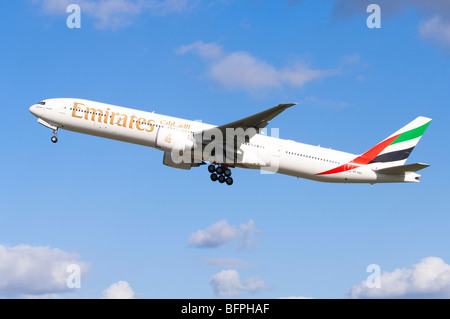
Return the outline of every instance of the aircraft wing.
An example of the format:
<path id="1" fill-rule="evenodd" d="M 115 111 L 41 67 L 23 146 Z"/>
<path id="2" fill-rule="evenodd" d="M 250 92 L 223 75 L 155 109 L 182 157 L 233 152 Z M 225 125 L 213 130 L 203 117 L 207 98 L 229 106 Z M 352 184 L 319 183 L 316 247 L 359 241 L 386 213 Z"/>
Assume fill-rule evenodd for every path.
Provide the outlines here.
<path id="1" fill-rule="evenodd" d="M 234 158 L 237 151 L 246 138 L 250 138 L 259 132 L 259 129 L 266 127 L 272 119 L 288 108 L 297 104 L 295 103 L 289 103 L 287 104 L 280 104 L 267 110 L 261 112 L 245 118 L 223 125 L 211 128 L 194 134 L 194 135 L 201 134 L 202 138 L 202 144 L 205 145 L 214 140 L 219 132 L 222 134 L 224 150 L 230 151 L 235 154 Z M 235 142 L 231 150 L 226 144 L 226 141 L 231 137 Z M 241 134 L 244 130 L 246 135 L 242 138 L 238 138 L 237 134 Z M 228 134 L 233 134 L 229 137 L 227 138 Z M 243 130 L 234 131 L 237 129 L 241 129 Z M 252 129 L 254 130 L 247 130 Z"/>
<path id="2" fill-rule="evenodd" d="M 268 125 L 269 121 L 274 118 L 286 109 L 296 104 L 297 103 L 291 103 L 287 104 L 280 104 L 267 110 L 261 112 L 256 114 L 234 122 L 216 127 L 215 129 L 220 129 L 224 134 L 226 129 L 227 128 L 241 128 L 245 129 L 250 128 L 254 128 L 256 129 L 263 128 Z"/>
<path id="3" fill-rule="evenodd" d="M 280 104 L 267 110 L 261 112 L 256 114 L 237 121 L 209 129 L 205 130 L 202 132 L 204 135 L 208 135 L 208 131 L 213 130 L 215 131 L 220 130 L 225 137 L 226 133 L 226 129 L 229 128 L 235 129 L 240 128 L 244 129 L 253 128 L 258 129 L 266 127 L 270 121 L 286 109 L 296 104 L 297 103 L 289 103 L 287 104 Z"/>

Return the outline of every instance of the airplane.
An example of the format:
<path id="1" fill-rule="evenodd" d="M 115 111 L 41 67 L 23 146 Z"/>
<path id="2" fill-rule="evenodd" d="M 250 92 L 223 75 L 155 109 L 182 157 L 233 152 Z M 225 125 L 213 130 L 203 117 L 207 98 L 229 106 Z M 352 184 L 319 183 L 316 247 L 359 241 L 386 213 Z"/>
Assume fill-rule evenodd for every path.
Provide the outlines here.
<path id="1" fill-rule="evenodd" d="M 420 182 L 420 176 L 416 172 L 430 165 L 422 163 L 404 164 L 430 123 L 430 118 L 420 116 L 365 152 L 356 154 L 305 144 L 268 135 L 266 127 L 272 119 L 297 103 L 281 104 L 251 116 L 223 125 L 218 126 L 174 117 L 77 98 L 56 98 L 43 100 L 33 105 L 29 109 L 39 123 L 53 131 L 51 142 L 58 142 L 57 133 L 60 129 L 152 147 L 164 151 L 163 164 L 175 168 L 188 170 L 209 163 L 208 168 L 211 180 L 232 185 L 231 169 L 236 167 L 260 170 L 269 173 L 278 173 L 310 180 L 334 183 L 369 183 Z"/>

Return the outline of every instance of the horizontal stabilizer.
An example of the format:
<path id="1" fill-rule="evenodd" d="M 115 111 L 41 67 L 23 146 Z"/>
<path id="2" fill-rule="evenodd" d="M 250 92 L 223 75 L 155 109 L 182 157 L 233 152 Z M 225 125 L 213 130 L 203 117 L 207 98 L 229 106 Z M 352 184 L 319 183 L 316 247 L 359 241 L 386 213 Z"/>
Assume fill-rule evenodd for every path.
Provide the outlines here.
<path id="1" fill-rule="evenodd" d="M 374 172 L 378 173 L 390 175 L 399 175 L 407 173 L 415 172 L 430 166 L 430 165 L 422 163 L 414 163 L 416 164 L 403 165 L 385 168 L 377 170 Z"/>

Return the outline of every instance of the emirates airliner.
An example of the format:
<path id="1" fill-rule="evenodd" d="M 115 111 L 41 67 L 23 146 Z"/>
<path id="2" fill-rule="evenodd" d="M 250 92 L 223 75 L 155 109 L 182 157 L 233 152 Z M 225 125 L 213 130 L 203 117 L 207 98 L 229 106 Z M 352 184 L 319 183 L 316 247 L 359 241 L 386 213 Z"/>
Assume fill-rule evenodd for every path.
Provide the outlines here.
<path id="1" fill-rule="evenodd" d="M 305 144 L 268 135 L 266 127 L 271 120 L 295 103 L 281 104 L 251 116 L 220 126 L 179 118 L 76 98 L 56 98 L 43 100 L 31 106 L 30 111 L 37 119 L 38 123 L 52 130 L 51 142 L 56 143 L 58 130 L 62 129 L 156 148 L 163 151 L 163 164 L 171 167 L 188 170 L 209 163 L 207 167 L 212 181 L 217 181 L 232 185 L 231 169 L 237 167 L 261 170 L 270 173 L 278 173 L 318 181 L 340 183 L 365 183 L 420 182 L 420 175 L 415 172 L 429 166 L 425 163 L 404 164 L 430 123 L 430 118 L 420 116 L 362 154 L 354 154 Z"/>

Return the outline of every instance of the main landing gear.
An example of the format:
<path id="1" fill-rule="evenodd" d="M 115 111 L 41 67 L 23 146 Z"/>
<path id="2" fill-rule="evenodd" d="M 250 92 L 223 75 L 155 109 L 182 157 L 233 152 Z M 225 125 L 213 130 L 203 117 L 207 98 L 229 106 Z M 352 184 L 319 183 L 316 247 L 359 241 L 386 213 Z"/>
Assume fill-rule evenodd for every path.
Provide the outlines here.
<path id="1" fill-rule="evenodd" d="M 56 135 L 57 135 L 57 129 L 53 129 L 55 130 L 52 130 L 52 133 L 55 135 L 51 137 L 51 141 L 54 143 L 57 143 L 58 139 Z"/>
<path id="2" fill-rule="evenodd" d="M 212 174 L 211 175 L 210 177 L 212 181 L 217 181 L 217 180 L 221 183 L 227 182 L 225 183 L 228 185 L 232 185 L 233 183 L 233 179 L 231 176 L 231 171 L 228 167 L 220 165 L 216 166 L 212 164 L 211 163 L 208 167 L 208 171 Z"/>

